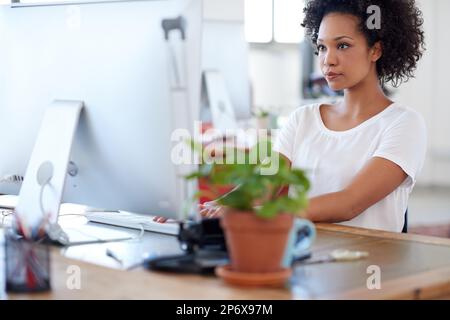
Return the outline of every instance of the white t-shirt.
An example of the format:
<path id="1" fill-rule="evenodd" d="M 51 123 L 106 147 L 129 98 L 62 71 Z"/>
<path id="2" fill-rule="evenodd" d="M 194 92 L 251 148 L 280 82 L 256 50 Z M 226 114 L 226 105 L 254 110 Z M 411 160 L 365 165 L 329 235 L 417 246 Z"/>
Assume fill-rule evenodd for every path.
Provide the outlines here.
<path id="1" fill-rule="evenodd" d="M 287 122 L 278 134 L 274 149 L 289 158 L 293 166 L 305 170 L 311 183 L 309 197 L 340 191 L 347 187 L 354 177 L 368 162 L 372 157 L 379 157 L 387 159 L 399 165 L 404 171 L 409 176 L 397 189 L 353 219 L 342 223 L 345 225 L 399 232 L 403 229 L 404 221 L 404 215 L 408 205 L 408 199 L 424 162 L 427 140 L 425 123 L 420 113 L 394 103 L 381 112 L 354 128 L 344 131 L 334 131 L 329 129 L 324 125 L 320 112 L 320 104 L 308 105 L 297 109 L 289 118 Z"/>

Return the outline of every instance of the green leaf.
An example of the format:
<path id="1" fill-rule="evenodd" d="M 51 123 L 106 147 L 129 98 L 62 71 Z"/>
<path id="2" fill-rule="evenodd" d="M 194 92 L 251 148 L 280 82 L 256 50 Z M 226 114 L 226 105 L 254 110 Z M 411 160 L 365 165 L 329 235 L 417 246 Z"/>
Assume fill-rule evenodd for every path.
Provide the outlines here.
<path id="1" fill-rule="evenodd" d="M 269 219 L 275 217 L 275 216 L 279 211 L 279 203 L 277 202 L 267 202 L 260 208 L 256 210 L 256 213 L 258 217 Z"/>
<path id="2" fill-rule="evenodd" d="M 236 190 L 231 192 L 226 196 L 225 197 L 218 200 L 218 203 L 222 205 L 241 210 L 250 210 L 252 209 L 251 202 L 251 197 L 247 194 L 241 190 Z"/>

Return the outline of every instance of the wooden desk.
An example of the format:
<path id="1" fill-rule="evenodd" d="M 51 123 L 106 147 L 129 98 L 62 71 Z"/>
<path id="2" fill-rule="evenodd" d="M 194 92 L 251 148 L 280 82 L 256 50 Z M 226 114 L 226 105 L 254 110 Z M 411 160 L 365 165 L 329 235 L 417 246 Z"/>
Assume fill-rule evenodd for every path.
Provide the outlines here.
<path id="1" fill-rule="evenodd" d="M 12 299 L 408 299 L 450 297 L 450 240 L 423 236 L 398 234 L 326 224 L 319 224 L 318 229 L 318 238 L 313 248 L 313 254 L 323 254 L 338 248 L 369 251 L 370 255 L 366 260 L 323 264 L 306 266 L 297 266 L 291 279 L 284 288 L 246 289 L 227 285 L 219 278 L 194 275 L 179 275 L 150 272 L 142 269 L 128 272 L 104 267 L 64 257 L 57 248 L 53 250 L 52 261 L 52 283 L 53 289 L 50 293 L 30 295 L 8 295 Z M 365 284 L 369 275 L 366 268 L 371 265 L 378 265 L 381 269 L 381 290 L 368 290 Z M 71 265 L 78 265 L 81 271 L 81 290 L 69 290 L 66 285 L 68 277 L 67 269 Z"/>

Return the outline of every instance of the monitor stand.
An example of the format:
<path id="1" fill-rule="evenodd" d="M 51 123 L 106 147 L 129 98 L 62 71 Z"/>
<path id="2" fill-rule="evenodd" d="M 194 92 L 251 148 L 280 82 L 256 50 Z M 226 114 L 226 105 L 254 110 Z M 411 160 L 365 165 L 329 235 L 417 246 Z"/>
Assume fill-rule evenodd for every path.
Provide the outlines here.
<path id="1" fill-rule="evenodd" d="M 61 236 L 58 232 L 58 215 L 64 187 L 74 135 L 78 124 L 81 111 L 84 103 L 80 101 L 56 100 L 46 109 L 43 119 L 28 165 L 22 186 L 20 190 L 18 202 L 15 210 L 17 217 L 20 222 L 22 231 L 27 238 L 31 238 L 46 221 L 47 234 L 52 238 L 51 233 L 56 237 Z"/>

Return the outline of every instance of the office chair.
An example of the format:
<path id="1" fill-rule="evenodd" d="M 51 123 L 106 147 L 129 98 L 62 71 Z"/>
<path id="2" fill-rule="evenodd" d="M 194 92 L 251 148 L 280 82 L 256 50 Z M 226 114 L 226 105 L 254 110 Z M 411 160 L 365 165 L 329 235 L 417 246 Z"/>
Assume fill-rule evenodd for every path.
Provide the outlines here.
<path id="1" fill-rule="evenodd" d="M 405 218 L 404 225 L 402 231 L 402 233 L 408 233 L 408 208 L 405 213 Z"/>

